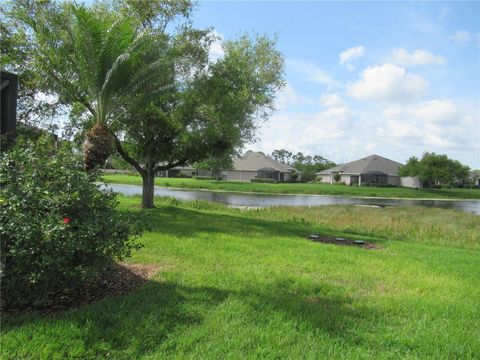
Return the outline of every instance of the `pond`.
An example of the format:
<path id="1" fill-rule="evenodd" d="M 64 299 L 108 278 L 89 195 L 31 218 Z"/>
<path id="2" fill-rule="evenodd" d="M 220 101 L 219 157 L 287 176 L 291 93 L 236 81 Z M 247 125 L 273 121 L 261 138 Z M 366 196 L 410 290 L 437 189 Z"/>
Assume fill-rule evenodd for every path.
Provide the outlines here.
<path id="1" fill-rule="evenodd" d="M 432 207 L 456 209 L 480 215 L 480 200 L 434 200 L 412 199 L 367 198 L 321 195 L 303 195 L 261 194 L 251 194 L 226 192 L 157 187 L 155 187 L 155 196 L 172 197 L 182 200 L 202 200 L 218 202 L 238 207 L 257 207 L 280 206 L 309 206 L 332 205 L 353 205 L 376 206 L 382 207 L 387 206 L 410 205 Z M 114 191 L 127 196 L 142 195 L 142 187 L 138 185 L 107 184 Z"/>

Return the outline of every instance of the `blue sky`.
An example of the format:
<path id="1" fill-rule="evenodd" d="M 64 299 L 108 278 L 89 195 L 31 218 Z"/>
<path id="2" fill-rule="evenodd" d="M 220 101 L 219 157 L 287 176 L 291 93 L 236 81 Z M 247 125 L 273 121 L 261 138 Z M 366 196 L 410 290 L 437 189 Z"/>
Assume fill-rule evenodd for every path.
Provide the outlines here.
<path id="1" fill-rule="evenodd" d="M 192 19 L 197 27 L 212 27 L 224 39 L 233 39 L 243 32 L 278 35 L 278 48 L 285 56 L 287 85 L 277 96 L 277 110 L 259 132 L 259 141 L 246 147 L 268 153 L 280 148 L 312 154 L 318 154 L 337 162 L 349 161 L 374 153 L 402 162 L 406 161 L 411 155 L 420 156 L 425 150 L 445 154 L 474 168 L 480 167 L 480 2 L 409 2 L 231 1 L 200 1 Z M 221 56 L 221 41 L 212 48 L 213 55 Z"/>

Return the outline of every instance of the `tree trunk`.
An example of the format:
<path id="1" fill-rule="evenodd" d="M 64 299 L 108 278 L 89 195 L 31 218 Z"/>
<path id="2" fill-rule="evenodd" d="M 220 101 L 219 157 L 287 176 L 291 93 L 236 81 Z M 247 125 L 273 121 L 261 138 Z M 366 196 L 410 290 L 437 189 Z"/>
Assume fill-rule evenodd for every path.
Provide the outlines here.
<path id="1" fill-rule="evenodd" d="M 142 207 L 145 208 L 154 208 L 154 187 L 155 173 L 153 167 L 147 164 L 145 171 L 141 173 L 142 178 L 143 182 Z"/>
<path id="2" fill-rule="evenodd" d="M 96 167 L 102 167 L 112 152 L 113 148 L 113 141 L 107 126 L 104 124 L 96 122 L 93 126 L 86 134 L 83 146 L 84 156 L 84 167 L 87 172 Z"/>

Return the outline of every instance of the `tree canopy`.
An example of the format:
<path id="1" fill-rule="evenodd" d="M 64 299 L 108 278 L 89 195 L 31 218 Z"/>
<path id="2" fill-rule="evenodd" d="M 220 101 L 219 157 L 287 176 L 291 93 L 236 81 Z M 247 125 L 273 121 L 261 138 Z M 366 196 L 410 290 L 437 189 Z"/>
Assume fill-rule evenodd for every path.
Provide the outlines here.
<path id="1" fill-rule="evenodd" d="M 276 160 L 288 165 L 290 165 L 302 172 L 301 180 L 305 182 L 312 181 L 316 178 L 316 173 L 321 171 L 332 167 L 336 165 L 335 163 L 319 155 L 304 155 L 301 151 L 296 154 L 284 149 L 279 149 L 272 151 L 271 157 Z"/>
<path id="2" fill-rule="evenodd" d="M 275 48 L 275 39 L 260 35 L 254 36 L 243 34 L 237 39 L 224 42 L 224 56 L 216 61 L 209 59 L 209 46 L 215 38 L 211 29 L 195 29 L 187 22 L 179 21 L 188 17 L 193 8 L 189 1 L 172 2 L 167 0 L 143 1 L 98 2 L 89 7 L 68 2 L 58 3 L 43 1 L 46 6 L 39 6 L 37 2 L 22 0 L 13 4 L 7 17 L 22 24 L 21 38 L 24 44 L 31 44 L 22 56 L 27 59 L 25 69 L 35 75 L 37 91 L 54 94 L 58 104 L 68 106 L 71 117 L 86 130 L 85 161 L 87 170 L 96 163 L 103 164 L 110 153 L 111 142 L 122 157 L 138 170 L 144 180 L 143 206 L 153 206 L 153 177 L 157 171 L 213 158 L 219 158 L 242 147 L 245 142 L 254 140 L 257 127 L 274 110 L 274 97 L 279 88 L 283 86 L 283 57 Z M 14 63 L 23 57 L 19 55 L 10 57 Z M 167 26 L 173 21 L 178 22 L 172 30 Z M 46 79 L 40 79 L 42 73 Z"/>
<path id="3" fill-rule="evenodd" d="M 435 153 L 425 152 L 420 160 L 414 156 L 409 158 L 405 166 L 401 167 L 399 174 L 401 176 L 416 176 L 423 182 L 425 187 L 433 187 L 434 185 L 451 184 L 465 180 L 469 174 L 469 167 L 460 163 L 459 161 L 450 159 L 445 155 L 439 155 Z"/>

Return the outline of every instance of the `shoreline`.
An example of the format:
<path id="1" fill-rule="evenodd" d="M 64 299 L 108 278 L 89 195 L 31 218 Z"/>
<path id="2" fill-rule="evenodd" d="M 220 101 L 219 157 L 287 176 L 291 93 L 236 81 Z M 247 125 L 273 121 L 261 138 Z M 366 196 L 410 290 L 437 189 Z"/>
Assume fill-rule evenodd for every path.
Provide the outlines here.
<path id="1" fill-rule="evenodd" d="M 209 192 L 228 193 L 255 195 L 272 195 L 279 196 L 277 195 L 290 196 L 307 196 L 330 197 L 348 198 L 371 199 L 400 200 L 413 200 L 436 201 L 451 201 L 480 202 L 480 199 L 450 198 L 424 198 L 418 197 L 414 198 L 410 197 L 396 197 L 374 196 L 366 196 L 343 194 L 345 195 L 300 193 L 286 193 L 264 192 L 243 191 L 235 190 L 208 189 L 204 188 L 186 187 L 163 186 L 157 185 L 153 185 L 157 188 L 179 190 L 188 190 Z M 142 186 L 142 184 L 128 184 L 120 182 L 104 181 L 107 184 L 115 184 L 133 186 Z"/>

